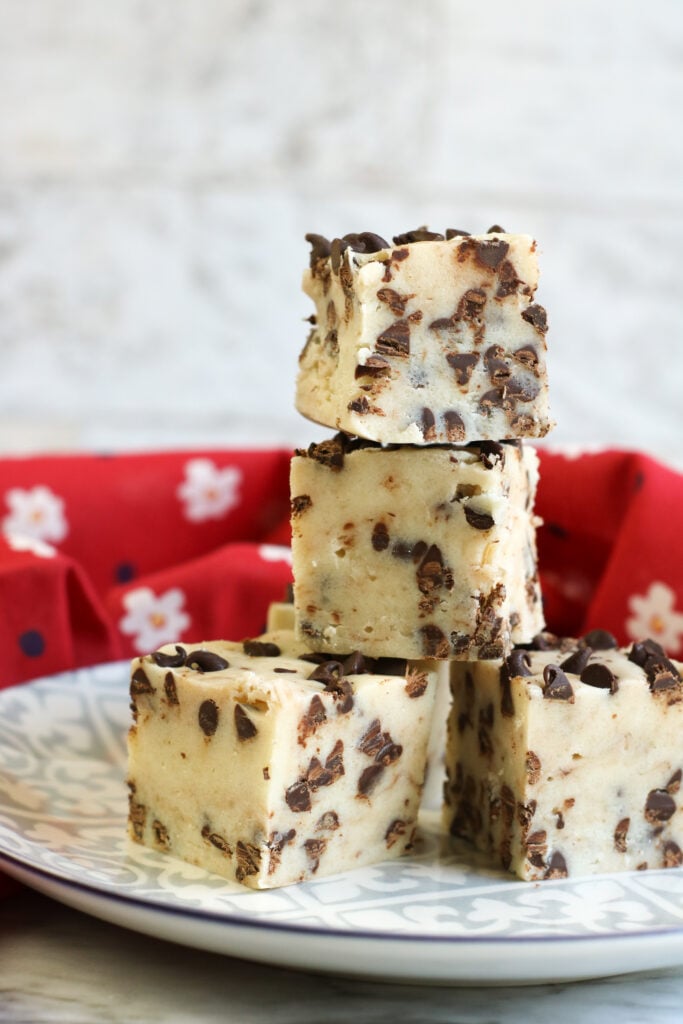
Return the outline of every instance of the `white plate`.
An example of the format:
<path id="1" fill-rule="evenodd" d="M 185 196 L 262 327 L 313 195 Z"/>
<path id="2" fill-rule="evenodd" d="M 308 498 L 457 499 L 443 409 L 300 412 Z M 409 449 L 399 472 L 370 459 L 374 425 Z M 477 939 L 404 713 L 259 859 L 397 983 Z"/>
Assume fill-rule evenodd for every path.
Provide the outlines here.
<path id="1" fill-rule="evenodd" d="M 25 883 L 69 905 L 125 927 L 190 946 L 282 966 L 395 981 L 446 984 L 524 984 L 598 977 L 683 964 L 683 872 L 657 871 L 528 884 L 486 868 L 462 847 L 440 841 L 433 821 L 426 815 L 417 856 L 279 890 L 254 892 L 133 843 L 126 838 L 125 736 L 129 721 L 127 664 L 118 663 L 64 674 L 0 692 L 0 866 Z"/>

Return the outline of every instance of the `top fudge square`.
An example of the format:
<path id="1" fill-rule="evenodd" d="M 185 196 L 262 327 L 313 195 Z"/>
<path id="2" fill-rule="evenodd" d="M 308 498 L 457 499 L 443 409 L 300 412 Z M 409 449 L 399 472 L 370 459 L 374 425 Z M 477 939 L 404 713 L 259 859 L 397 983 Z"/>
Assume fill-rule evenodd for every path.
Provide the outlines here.
<path id="1" fill-rule="evenodd" d="M 301 356 L 295 407 L 306 417 L 334 429 L 386 444 L 431 444 L 544 437 L 551 427 L 545 362 L 547 321 L 545 309 L 533 301 L 538 279 L 536 244 L 530 236 L 493 231 L 478 236 L 446 231 L 446 235 L 420 230 L 395 237 L 393 246 L 370 232 L 329 241 L 318 234 L 306 236 L 312 246 L 310 265 L 303 278 L 303 288 L 317 306 L 312 329 Z"/>

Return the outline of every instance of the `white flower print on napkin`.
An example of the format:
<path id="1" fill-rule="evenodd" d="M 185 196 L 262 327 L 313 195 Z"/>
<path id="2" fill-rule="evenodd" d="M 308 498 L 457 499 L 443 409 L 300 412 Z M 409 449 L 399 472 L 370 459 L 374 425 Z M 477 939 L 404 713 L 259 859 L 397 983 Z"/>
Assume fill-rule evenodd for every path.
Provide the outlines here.
<path id="1" fill-rule="evenodd" d="M 176 493 L 183 504 L 186 518 L 193 522 L 200 522 L 210 519 L 219 519 L 240 503 L 239 488 L 242 478 L 241 470 L 235 467 L 227 467 L 220 469 L 208 458 L 196 458 L 188 461 L 185 466 L 185 479 L 179 486 Z"/>
<path id="2" fill-rule="evenodd" d="M 68 525 L 64 513 L 64 501 L 45 486 L 39 485 L 27 490 L 15 487 L 7 491 L 5 497 L 6 503 L 10 510 L 1 523 L 3 532 L 10 534 L 19 534 L 36 540 L 57 543 L 63 540 L 68 532 Z"/>
<path id="3" fill-rule="evenodd" d="M 123 634 L 133 636 L 132 642 L 135 649 L 141 653 L 147 653 L 157 649 L 164 644 L 178 640 L 183 631 L 190 625 L 191 619 L 184 609 L 185 594 L 177 587 L 157 596 L 150 587 L 139 587 L 124 594 L 123 603 L 126 613 L 119 623 L 119 628 Z"/>
<path id="4" fill-rule="evenodd" d="M 13 533 L 5 533 L 4 538 L 9 548 L 17 552 L 23 552 L 28 551 L 38 557 L 45 558 L 51 558 L 56 556 L 57 552 L 56 548 L 45 542 L 23 534 Z"/>
<path id="5" fill-rule="evenodd" d="M 265 561 L 272 562 L 284 561 L 291 565 L 292 563 L 292 555 L 291 548 L 283 545 L 264 544 L 259 546 L 258 551 L 259 556 Z"/>
<path id="6" fill-rule="evenodd" d="M 681 646 L 680 638 L 683 633 L 683 615 L 675 610 L 676 595 L 673 590 L 662 582 L 657 581 L 652 583 L 645 595 L 632 595 L 628 603 L 633 616 L 626 621 L 626 631 L 633 640 L 653 639 L 671 653 L 677 653 Z"/>

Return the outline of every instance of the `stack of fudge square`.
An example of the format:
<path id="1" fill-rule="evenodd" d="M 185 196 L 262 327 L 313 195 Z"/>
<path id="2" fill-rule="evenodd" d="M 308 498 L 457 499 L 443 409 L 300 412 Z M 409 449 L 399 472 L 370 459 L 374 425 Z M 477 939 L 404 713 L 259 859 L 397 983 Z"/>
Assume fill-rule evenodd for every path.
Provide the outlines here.
<path id="1" fill-rule="evenodd" d="M 310 234 L 311 256 L 303 287 L 317 307 L 300 361 L 296 403 L 300 413 L 337 433 L 294 454 L 291 471 L 293 604 L 271 607 L 265 635 L 245 640 L 169 646 L 132 662 L 132 725 L 129 740 L 130 837 L 256 889 L 280 886 L 397 857 L 413 849 L 428 752 L 448 716 L 447 738 L 432 756 L 445 765 L 443 831 L 466 839 L 498 866 L 529 880 L 681 865 L 683 841 L 679 792 L 683 769 L 683 669 L 648 638 L 622 650 L 607 632 L 598 629 L 579 639 L 561 639 L 545 632 L 537 567 L 534 504 L 538 475 L 538 454 L 525 442 L 549 431 L 545 310 L 534 301 L 538 275 L 535 241 L 494 227 L 483 235 L 421 229 L 387 240 L 368 232 L 332 240 Z"/>

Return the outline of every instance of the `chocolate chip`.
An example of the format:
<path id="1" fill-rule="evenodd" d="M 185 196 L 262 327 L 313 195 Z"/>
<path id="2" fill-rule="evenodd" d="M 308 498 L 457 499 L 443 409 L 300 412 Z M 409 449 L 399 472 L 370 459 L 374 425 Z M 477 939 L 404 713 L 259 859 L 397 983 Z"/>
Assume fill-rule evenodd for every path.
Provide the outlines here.
<path id="1" fill-rule="evenodd" d="M 398 320 L 377 337 L 375 345 L 375 350 L 381 354 L 402 357 L 407 357 L 410 353 L 410 328 L 407 320 Z"/>
<path id="2" fill-rule="evenodd" d="M 647 821 L 652 824 L 667 822 L 676 811 L 676 804 L 670 794 L 665 790 L 656 789 L 649 792 L 647 797 L 644 811 L 644 815 Z"/>
<path id="3" fill-rule="evenodd" d="M 664 843 L 662 867 L 667 868 L 679 867 L 683 862 L 683 853 L 678 845 L 674 841 L 670 840 Z"/>
<path id="4" fill-rule="evenodd" d="M 298 781 L 289 787 L 285 793 L 285 799 L 288 806 L 293 812 L 299 813 L 311 810 L 311 799 L 306 779 Z"/>
<path id="5" fill-rule="evenodd" d="M 498 269 L 498 278 L 499 282 L 496 294 L 496 298 L 504 298 L 516 292 L 519 286 L 523 283 L 517 275 L 515 268 L 511 261 L 506 258 L 500 265 Z"/>
<path id="6" fill-rule="evenodd" d="M 333 699 L 336 704 L 338 714 L 346 714 L 351 710 L 354 704 L 353 689 L 350 683 L 345 679 L 338 680 L 333 677 L 325 684 L 324 690 L 333 694 Z"/>
<path id="7" fill-rule="evenodd" d="M 342 665 L 343 675 L 354 675 L 369 674 L 374 671 L 374 664 L 373 659 L 368 658 L 359 651 L 354 651 L 345 658 Z"/>
<path id="8" fill-rule="evenodd" d="M 503 354 L 503 349 L 499 346 L 495 345 L 488 348 L 484 355 L 484 360 L 487 372 L 491 382 L 499 387 L 503 386 L 507 383 L 511 376 L 511 369 L 506 360 L 502 358 Z"/>
<path id="9" fill-rule="evenodd" d="M 640 667 L 644 668 L 648 660 L 654 656 L 663 658 L 666 657 L 664 650 L 659 644 L 651 639 L 647 639 L 640 642 L 634 642 L 628 656 L 628 660 Z"/>
<path id="10" fill-rule="evenodd" d="M 142 842 L 144 837 L 144 832 L 146 825 L 147 813 L 147 809 L 145 805 L 135 800 L 132 791 L 129 795 L 129 823 L 134 836 L 138 841 Z"/>
<path id="11" fill-rule="evenodd" d="M 379 764 L 371 764 L 363 770 L 358 780 L 357 787 L 358 794 L 362 796 L 368 796 L 374 788 L 379 778 L 384 771 L 383 765 Z"/>
<path id="12" fill-rule="evenodd" d="M 422 641 L 422 648 L 426 657 L 438 660 L 448 659 L 450 654 L 450 646 L 447 638 L 440 628 L 434 624 L 428 624 L 420 627 L 419 631 Z"/>
<path id="13" fill-rule="evenodd" d="M 152 828 L 155 843 L 164 850 L 168 850 L 170 846 L 170 839 L 168 830 L 165 825 L 156 818 L 152 823 Z"/>
<path id="14" fill-rule="evenodd" d="M 531 675 L 531 661 L 527 651 L 518 649 L 514 649 L 505 660 L 504 665 L 510 677 L 510 678 L 521 677 L 527 677 Z"/>
<path id="15" fill-rule="evenodd" d="M 407 296 L 401 295 L 393 289 L 386 287 L 378 289 L 377 297 L 381 302 L 386 303 L 395 315 L 400 316 L 404 315 L 406 306 L 411 296 Z"/>
<path id="16" fill-rule="evenodd" d="M 573 689 L 565 673 L 557 665 L 549 664 L 544 667 L 543 673 L 544 685 L 543 696 L 547 699 L 560 700 L 574 702 L 574 696 Z"/>
<path id="17" fill-rule="evenodd" d="M 568 877 L 568 870 L 564 856 L 558 851 L 554 851 L 550 858 L 547 868 L 544 875 L 544 879 L 558 879 Z"/>
<path id="18" fill-rule="evenodd" d="M 213 736 L 217 730 L 219 717 L 219 709 L 217 704 L 211 699 L 207 699 L 201 703 L 198 713 L 198 718 L 199 726 L 206 736 Z"/>
<path id="19" fill-rule="evenodd" d="M 349 247 L 349 242 L 344 239 L 335 238 L 331 243 L 330 248 L 330 262 L 333 273 L 338 274 L 339 272 L 344 251 Z"/>
<path id="20" fill-rule="evenodd" d="M 330 256 L 331 246 L 329 240 L 320 234 L 310 233 L 305 234 L 305 240 L 311 244 L 310 263 L 312 267 L 319 259 L 326 259 Z"/>
<path id="21" fill-rule="evenodd" d="M 204 839 L 226 856 L 232 856 L 232 849 L 226 839 L 221 835 L 211 831 L 210 825 L 204 825 L 201 830 L 201 834 Z"/>
<path id="22" fill-rule="evenodd" d="M 627 851 L 627 836 L 630 825 L 630 817 L 625 817 L 618 822 L 614 832 L 614 846 L 617 851 L 622 853 Z"/>
<path id="23" fill-rule="evenodd" d="M 590 647 L 579 648 L 563 661 L 560 663 L 560 667 L 565 673 L 568 672 L 574 674 L 581 675 L 591 656 L 592 652 Z"/>
<path id="24" fill-rule="evenodd" d="M 486 234 L 492 234 L 496 233 L 500 234 L 504 234 L 506 233 L 504 228 L 497 224 L 495 224 L 487 229 Z"/>
<path id="25" fill-rule="evenodd" d="M 254 737 L 258 731 L 252 720 L 248 716 L 240 704 L 236 702 L 234 712 L 234 718 L 236 731 L 240 741 L 246 741 Z"/>
<path id="26" fill-rule="evenodd" d="M 343 667 L 342 663 L 336 660 L 328 660 L 319 664 L 308 677 L 309 680 L 320 682 L 326 686 L 332 683 L 337 683 L 343 675 Z"/>
<path id="27" fill-rule="evenodd" d="M 679 768 L 673 773 L 666 786 L 666 790 L 671 794 L 677 793 L 679 791 L 683 774 L 682 770 Z"/>
<path id="28" fill-rule="evenodd" d="M 418 588 L 422 594 L 428 595 L 444 586 L 444 566 L 442 554 L 438 546 L 433 544 L 427 550 L 416 571 L 416 580 Z"/>
<path id="29" fill-rule="evenodd" d="M 191 652 L 187 655 L 186 662 L 186 666 L 201 673 L 220 671 L 229 668 L 229 662 L 216 653 L 206 650 L 200 649 Z"/>
<path id="30" fill-rule="evenodd" d="M 151 694 L 156 691 L 151 682 L 142 668 L 139 668 L 132 674 L 130 686 L 130 694 L 131 698 L 145 694 Z"/>
<path id="31" fill-rule="evenodd" d="M 446 353 L 446 360 L 450 367 L 454 370 L 457 384 L 464 387 L 469 383 L 474 369 L 479 359 L 479 353 Z"/>
<path id="32" fill-rule="evenodd" d="M 387 828 L 384 838 L 388 850 L 397 843 L 396 842 L 405 835 L 407 826 L 406 827 L 406 822 L 400 819 L 394 819 Z"/>
<path id="33" fill-rule="evenodd" d="M 471 243 L 474 251 L 475 259 L 483 266 L 490 269 L 495 270 L 505 258 L 509 250 L 509 244 L 501 239 L 477 240 Z"/>
<path id="34" fill-rule="evenodd" d="M 342 740 L 338 740 L 323 765 L 317 757 L 312 758 L 307 771 L 306 783 L 310 791 L 315 791 L 322 787 L 330 786 L 345 774 L 343 759 L 344 746 Z"/>
<path id="35" fill-rule="evenodd" d="M 154 652 L 151 656 L 158 667 L 171 668 L 176 668 L 181 667 L 185 664 L 186 652 L 182 646 L 176 645 L 174 654 L 170 654 L 159 651 Z"/>
<path id="36" fill-rule="evenodd" d="M 545 867 L 545 857 L 547 850 L 547 834 L 545 829 L 540 829 L 528 835 L 525 842 L 526 852 L 528 858 L 531 864 L 536 867 Z"/>
<path id="37" fill-rule="evenodd" d="M 417 229 L 400 234 L 393 237 L 394 244 L 399 245 L 404 245 L 424 241 L 444 241 L 444 235 L 440 233 L 430 231 L 424 226 Z"/>
<path id="38" fill-rule="evenodd" d="M 259 848 L 252 844 L 238 841 L 236 848 L 236 855 L 237 865 L 235 875 L 237 881 L 241 882 L 244 878 L 258 873 L 260 869 L 261 852 Z"/>
<path id="39" fill-rule="evenodd" d="M 428 677 L 426 673 L 413 670 L 408 674 L 405 687 L 405 691 L 410 699 L 416 699 L 422 696 L 426 691 L 428 684 Z"/>
<path id="40" fill-rule="evenodd" d="M 486 414 L 490 413 L 492 408 L 502 408 L 505 403 L 505 388 L 494 388 L 489 390 L 482 395 L 479 401 L 479 407 L 482 412 Z"/>
<path id="41" fill-rule="evenodd" d="M 499 464 L 504 467 L 505 461 L 505 448 L 501 443 L 494 441 L 478 441 L 473 449 L 478 453 L 480 461 L 485 469 L 493 469 Z"/>
<path id="42" fill-rule="evenodd" d="M 172 673 L 168 672 L 165 677 L 164 682 L 164 690 L 167 702 L 170 705 L 178 705 L 179 703 L 175 679 Z"/>
<path id="43" fill-rule="evenodd" d="M 614 636 L 606 630 L 600 629 L 595 629 L 584 635 L 581 639 L 581 643 L 593 650 L 602 651 L 614 649 L 618 647 L 618 642 Z"/>
<path id="44" fill-rule="evenodd" d="M 347 405 L 347 410 L 362 415 L 367 414 L 370 410 L 370 404 L 366 396 L 360 396 L 362 397 L 351 400 Z"/>
<path id="45" fill-rule="evenodd" d="M 434 441 L 436 437 L 435 419 L 433 411 L 429 408 L 425 407 L 421 410 L 420 427 L 424 440 L 427 441 Z"/>
<path id="46" fill-rule="evenodd" d="M 378 355 L 370 355 L 364 364 L 360 364 L 356 365 L 353 378 L 358 379 L 364 377 L 370 377 L 372 378 L 386 376 L 390 375 L 391 369 L 391 364 L 385 357 Z"/>
<path id="47" fill-rule="evenodd" d="M 308 495 L 299 495 L 292 498 L 290 504 L 291 515 L 294 517 L 300 515 L 311 507 L 313 503 L 311 497 Z"/>
<path id="48" fill-rule="evenodd" d="M 270 852 L 270 857 L 268 871 L 269 876 L 275 871 L 281 860 L 281 856 L 285 846 L 291 842 L 295 838 L 296 834 L 295 829 L 290 829 L 286 833 L 274 831 L 270 836 L 267 845 Z"/>
<path id="49" fill-rule="evenodd" d="M 495 524 L 493 517 L 489 513 L 482 511 L 475 510 L 470 504 L 464 505 L 464 513 L 467 523 L 472 527 L 478 530 L 485 531 L 490 530 Z"/>
<path id="50" fill-rule="evenodd" d="M 393 546 L 391 552 L 393 556 L 402 560 L 412 560 L 414 564 L 418 564 L 427 550 L 428 545 L 423 541 L 419 541 L 413 544 L 402 541 L 397 541 Z"/>
<path id="51" fill-rule="evenodd" d="M 324 813 L 316 823 L 315 828 L 315 832 L 326 831 L 336 831 L 340 826 L 339 817 L 335 811 L 331 810 Z"/>
<path id="52" fill-rule="evenodd" d="M 310 862 L 310 870 L 311 874 L 315 874 L 319 866 L 320 860 L 327 846 L 327 840 L 323 838 L 311 838 L 304 841 L 303 845 L 307 856 Z"/>
<path id="53" fill-rule="evenodd" d="M 462 417 L 454 410 L 446 410 L 443 415 L 447 439 L 451 443 L 458 443 L 464 441 L 466 434 L 466 428 Z"/>
<path id="54" fill-rule="evenodd" d="M 445 239 L 450 240 L 454 238 L 465 237 L 469 237 L 471 233 L 467 231 L 460 229 L 454 229 L 448 228 L 445 233 Z"/>
<path id="55" fill-rule="evenodd" d="M 256 640 L 251 639 L 243 640 L 243 650 L 245 654 L 254 657 L 279 657 L 281 654 L 281 648 L 275 643 Z"/>
<path id="56" fill-rule="evenodd" d="M 306 714 L 299 720 L 298 731 L 298 742 L 303 745 L 310 735 L 314 733 L 319 725 L 326 721 L 326 713 L 321 698 L 317 694 L 313 696 Z"/>
<path id="57" fill-rule="evenodd" d="M 548 327 L 546 310 L 540 305 L 536 304 L 532 304 L 521 313 L 522 318 L 529 323 L 541 333 L 546 334 Z"/>
<path id="58" fill-rule="evenodd" d="M 513 358 L 529 369 L 535 372 L 537 369 L 539 361 L 538 352 L 534 346 L 529 344 L 519 348 L 513 352 Z"/>
<path id="59" fill-rule="evenodd" d="M 608 689 L 612 695 L 617 692 L 619 684 L 617 678 L 606 665 L 599 663 L 588 663 L 580 674 L 580 678 L 581 682 L 600 689 Z"/>

